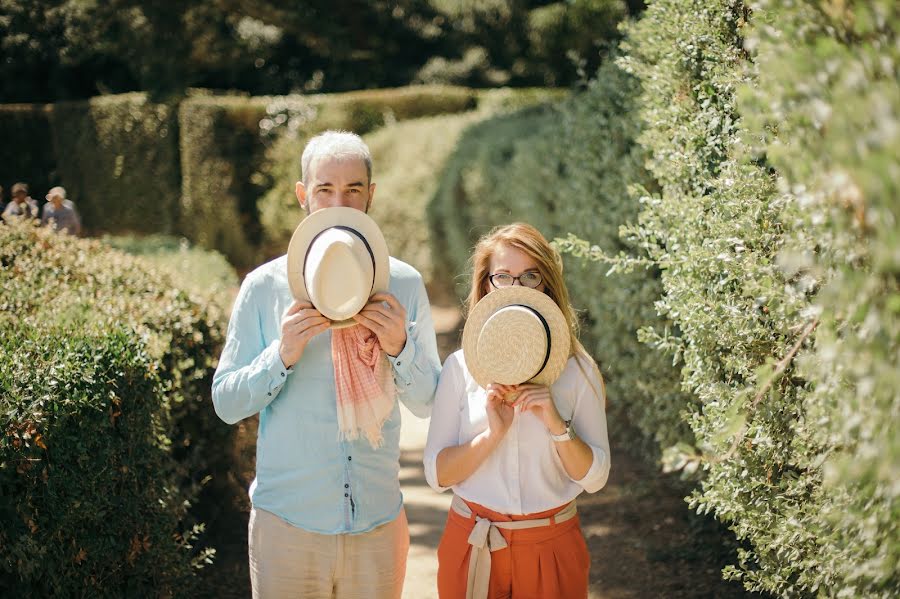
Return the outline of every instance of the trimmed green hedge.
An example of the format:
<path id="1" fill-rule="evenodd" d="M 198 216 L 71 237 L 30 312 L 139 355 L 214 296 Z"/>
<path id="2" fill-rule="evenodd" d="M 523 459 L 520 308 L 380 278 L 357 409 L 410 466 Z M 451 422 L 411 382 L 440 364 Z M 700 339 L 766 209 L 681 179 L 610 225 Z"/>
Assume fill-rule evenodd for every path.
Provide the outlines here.
<path id="1" fill-rule="evenodd" d="M 448 273 L 439 273 L 440 280 L 435 286 L 431 284 L 435 272 L 427 223 L 426 207 L 437 186 L 444 168 L 460 137 L 467 128 L 492 116 L 565 96 L 562 90 L 532 89 L 497 89 L 477 91 L 477 109 L 391 122 L 363 136 L 373 155 L 373 180 L 377 186 L 372 215 L 381 226 L 393 255 L 410 263 L 422 273 L 430 291 L 438 292 L 446 290 Z M 283 135 L 269 151 L 266 173 L 273 186 L 260 202 L 260 215 L 264 230 L 264 256 L 270 257 L 284 253 L 295 228 L 303 215 L 294 194 L 294 184 L 300 177 L 300 157 L 308 136 L 298 128 L 297 135 Z M 460 103 L 458 108 L 465 108 L 468 104 Z"/>
<path id="2" fill-rule="evenodd" d="M 750 10 L 737 1 L 654 0 L 641 20 L 629 26 L 618 64 L 603 66 L 587 93 L 572 102 L 487 123 L 466 135 L 434 201 L 431 222 L 440 254 L 459 269 L 472 238 L 496 222 L 526 218 L 554 236 L 559 231 L 576 233 L 558 241 L 563 250 L 604 263 L 585 268 L 586 289 L 572 291 L 577 303 L 600 297 L 598 309 L 588 311 L 591 330 L 598 330 L 597 313 L 623 334 L 592 345 L 601 361 L 634 358 L 618 388 L 610 384 L 611 408 L 623 397 L 626 415 L 663 450 L 663 466 L 698 482 L 689 505 L 728 523 L 743 546 L 738 563 L 723 573 L 751 590 L 786 597 L 893 597 L 900 593 L 900 563 L 898 489 L 900 382 L 900 248 L 898 205 L 900 138 L 898 7 L 892 2 L 853 3 L 835 10 L 810 0 L 788 4 L 766 0 Z M 646 360 L 671 359 L 677 369 L 638 368 Z M 611 112 L 590 103 L 622 96 Z M 637 305 L 660 316 L 619 308 Z"/>
<path id="3" fill-rule="evenodd" d="M 51 106 L 40 104 L 14 104 L 12 105 L 0 105 L 0 137 L 3 141 L 0 145 L 0 183 L 4 188 L 4 202 L 10 202 L 10 188 L 15 182 L 22 181 L 29 183 L 34 199 L 42 199 L 41 191 L 45 192 L 58 181 L 56 170 L 57 166 L 52 131 Z"/>
<path id="4" fill-rule="evenodd" d="M 792 597 L 803 594 L 884 598 L 900 592 L 896 474 L 898 389 L 897 264 L 897 172 L 898 133 L 883 127 L 900 116 L 896 79 L 900 62 L 895 30 L 900 21 L 896 3 L 856 4 L 846 12 L 826 12 L 816 2 L 761 3 L 752 14 L 739 1 L 657 0 L 630 30 L 622 65 L 642 82 L 639 112 L 644 130 L 639 138 L 662 192 L 642 197 L 643 209 L 635 225 L 625 230 L 663 270 L 663 293 L 656 306 L 676 323 L 679 333 L 668 342 L 683 364 L 683 383 L 700 401 L 687 412 L 697 448 L 672 448 L 671 466 L 701 466 L 704 477 L 690 504 L 729 523 L 739 539 L 749 542 L 738 567 L 725 572 L 751 589 Z M 753 100 L 738 103 L 738 90 Z"/>
<path id="5" fill-rule="evenodd" d="M 88 233 L 181 234 L 200 246 L 219 251 L 242 270 L 282 251 L 299 218 L 292 184 L 299 176 L 299 153 L 308 137 L 329 128 L 349 129 L 364 134 L 404 121 L 438 115 L 508 110 L 563 93 L 554 89 L 481 90 L 433 85 L 326 95 L 267 97 L 214 96 L 199 89 L 177 106 L 149 102 L 145 94 L 107 95 L 83 102 L 66 102 L 53 105 L 0 105 L 0 130 L 7 141 L 0 151 L 0 183 L 8 187 L 16 180 L 27 180 L 39 200 L 51 185 L 63 184 L 80 211 Z"/>
<path id="6" fill-rule="evenodd" d="M 293 164 L 284 180 L 280 178 L 282 167 L 272 164 L 273 154 L 280 155 L 284 143 L 292 147 L 313 135 L 327 129 L 347 129 L 363 134 L 389 123 L 424 116 L 465 111 L 475 106 L 476 92 L 464 88 L 422 86 L 388 90 L 378 90 L 325 95 L 240 98 L 197 95 L 184 101 L 180 107 L 182 179 L 181 231 L 202 246 L 222 251 L 238 267 L 249 267 L 260 260 L 259 245 L 263 243 L 262 255 L 267 256 L 277 250 L 269 249 L 281 241 L 281 236 L 270 232 L 294 228 L 299 220 L 299 213 L 283 214 L 274 207 L 297 202 L 293 195 L 293 183 L 299 176 L 299 152 L 293 159 Z"/>
<path id="7" fill-rule="evenodd" d="M 227 296 L 200 293 L 188 284 L 178 285 L 169 270 L 113 250 L 99 242 L 56 235 L 45 229 L 21 225 L 0 227 L 0 332 L 0 384 L 0 513 L 0 539 L 6 549 L 0 567 L 0 588 L 24 595 L 163 596 L 188 592 L 195 569 L 210 557 L 210 551 L 192 547 L 201 528 L 187 510 L 209 475 L 223 481 L 228 467 L 221 449 L 230 442 L 232 431 L 215 417 L 208 400 L 213 368 L 223 342 Z"/>
<path id="8" fill-rule="evenodd" d="M 828 11 L 809 1 L 787 4 L 762 1 L 748 37 L 755 52 L 757 81 L 743 88 L 739 107 L 758 146 L 780 175 L 779 188 L 800 210 L 779 263 L 795 286 L 813 284 L 817 295 L 802 317 L 817 324 L 813 348 L 798 358 L 797 371 L 810 384 L 802 405 L 810 425 L 798 427 L 804 440 L 802 457 L 810 456 L 810 478 L 821 476 L 822 486 L 814 491 L 815 500 L 801 511 L 799 525 L 810 538 L 806 551 L 793 560 L 792 585 L 778 585 L 786 567 L 758 576 L 752 571 L 744 575 L 754 586 L 789 591 L 794 587 L 846 596 L 885 597 L 900 595 L 900 471 L 900 393 L 900 205 L 897 200 L 900 189 L 900 131 L 890 124 L 900 121 L 900 38 L 900 8 L 895 1 L 854 2 L 846 11 Z M 798 537 L 790 521 L 780 526 L 777 547 Z M 771 560 L 771 546 L 759 559 Z"/>
<path id="9" fill-rule="evenodd" d="M 98 97 L 85 102 L 65 102 L 52 105 L 53 127 L 59 178 L 76 204 L 88 231 L 159 233 L 173 233 L 177 220 L 179 180 L 177 111 L 174 105 L 151 103 L 145 94 L 126 94 L 117 96 Z"/>
<path id="10" fill-rule="evenodd" d="M 0 334 L 3 359 L 0 368 L 4 435 L 0 441 L 0 522 L 0 542 L 4 546 L 0 569 L 0 589 L 6 597 L 46 596 L 145 597 L 169 596 L 189 588 L 192 576 L 190 544 L 193 535 L 182 530 L 185 496 L 178 491 L 177 478 L 161 420 L 165 412 L 160 382 L 143 342 L 131 332 L 114 330 L 92 334 L 41 334 L 4 328 Z"/>
<path id="11" fill-rule="evenodd" d="M 213 297 L 216 302 L 224 306 L 229 303 L 226 298 L 240 286 L 236 272 L 221 253 L 193 246 L 186 238 L 155 234 L 144 236 L 116 236 L 104 235 L 101 239 L 105 244 L 134 256 L 140 256 L 143 262 L 152 264 L 154 268 L 165 271 L 180 285 L 199 293 Z"/>
<path id="12" fill-rule="evenodd" d="M 13 181 L 24 180 L 30 184 L 33 197 L 41 201 L 51 185 L 63 185 L 80 211 L 85 228 L 90 232 L 173 232 L 177 219 L 179 180 L 177 113 L 172 105 L 151 103 L 143 93 L 98 97 L 87 101 L 58 103 L 54 105 L 18 105 L 0 106 L 0 131 L 5 142 L 0 153 L 0 179 L 7 188 Z"/>

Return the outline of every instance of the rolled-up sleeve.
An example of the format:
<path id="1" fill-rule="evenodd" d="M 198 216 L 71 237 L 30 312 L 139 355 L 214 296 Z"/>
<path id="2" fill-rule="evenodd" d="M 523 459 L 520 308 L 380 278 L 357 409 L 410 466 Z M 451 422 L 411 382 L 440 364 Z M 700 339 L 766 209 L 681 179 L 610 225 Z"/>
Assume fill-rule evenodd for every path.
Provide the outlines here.
<path id="1" fill-rule="evenodd" d="M 273 400 L 283 387 L 292 370 L 284 367 L 280 357 L 278 340 L 265 344 L 259 317 L 259 307 L 255 299 L 256 287 L 249 276 L 243 283 L 237 296 L 228 327 L 226 342 L 213 378 L 212 395 L 215 411 L 223 421 L 232 424 L 259 412 Z"/>
<path id="2" fill-rule="evenodd" d="M 611 465 L 605 406 L 606 402 L 605 389 L 598 369 L 592 362 L 586 369 L 589 375 L 586 379 L 581 376 L 582 382 L 577 388 L 575 410 L 573 416 L 573 425 L 577 434 L 592 450 L 593 458 L 590 468 L 583 478 L 573 481 L 590 494 L 599 491 L 607 482 Z"/>
<path id="3" fill-rule="evenodd" d="M 402 351 L 395 357 L 389 357 L 393 367 L 399 398 L 413 414 L 421 418 L 427 418 L 430 414 L 438 379 L 441 369 L 431 311 L 423 281 L 418 277 L 416 287 L 407 307 L 407 341 Z"/>
<path id="4" fill-rule="evenodd" d="M 450 488 L 439 485 L 436 469 L 437 457 L 442 450 L 459 444 L 460 412 L 460 402 L 465 401 L 462 373 L 456 355 L 452 354 L 446 361 L 438 382 L 423 459 L 426 481 L 435 491 L 442 492 Z"/>

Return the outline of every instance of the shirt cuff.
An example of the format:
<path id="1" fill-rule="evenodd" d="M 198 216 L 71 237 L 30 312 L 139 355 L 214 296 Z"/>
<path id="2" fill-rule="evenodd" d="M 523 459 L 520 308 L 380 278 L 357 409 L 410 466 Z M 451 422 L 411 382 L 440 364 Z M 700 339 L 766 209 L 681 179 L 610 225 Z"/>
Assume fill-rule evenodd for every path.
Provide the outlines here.
<path id="1" fill-rule="evenodd" d="M 264 351 L 264 371 L 266 375 L 267 393 L 267 398 L 274 398 L 280 391 L 286 382 L 289 375 L 293 372 L 293 368 L 286 368 L 283 363 L 279 351 L 279 341 L 275 340 Z"/>
<path id="2" fill-rule="evenodd" d="M 589 493 L 594 493 L 601 489 L 605 484 L 608 477 L 610 464 L 607 452 L 598 447 L 588 446 L 592 449 L 593 459 L 591 465 L 585 476 L 578 480 L 571 479 Z"/>
<path id="3" fill-rule="evenodd" d="M 392 364 L 397 380 L 400 384 L 401 388 L 410 386 L 412 383 L 412 365 L 416 356 L 415 337 L 415 322 L 409 322 L 406 328 L 407 337 L 405 345 L 401 352 L 396 357 L 388 356 L 388 358 Z"/>
<path id="4" fill-rule="evenodd" d="M 433 490 L 439 493 L 442 493 L 452 487 L 443 487 L 439 485 L 436 470 L 436 466 L 437 454 L 433 455 L 426 453 L 424 457 L 423 462 L 426 480 Z"/>

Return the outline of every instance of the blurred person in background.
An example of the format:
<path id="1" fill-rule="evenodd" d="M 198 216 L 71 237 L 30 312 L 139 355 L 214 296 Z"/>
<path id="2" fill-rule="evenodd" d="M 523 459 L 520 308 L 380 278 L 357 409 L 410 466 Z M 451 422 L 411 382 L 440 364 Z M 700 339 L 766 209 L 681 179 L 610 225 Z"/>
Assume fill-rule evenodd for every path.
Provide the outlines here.
<path id="1" fill-rule="evenodd" d="M 43 208 L 40 224 L 52 227 L 56 231 L 78 236 L 81 232 L 81 222 L 80 217 L 72 201 L 66 198 L 66 190 L 59 185 L 50 189 L 46 197 L 47 201 Z"/>
<path id="2" fill-rule="evenodd" d="M 39 208 L 37 203 L 29 194 L 29 188 L 27 184 L 22 182 L 17 182 L 12 186 L 11 191 L 12 200 L 5 207 L 2 214 L 2 218 L 7 221 L 14 218 L 28 218 L 37 219 L 39 215 Z"/>

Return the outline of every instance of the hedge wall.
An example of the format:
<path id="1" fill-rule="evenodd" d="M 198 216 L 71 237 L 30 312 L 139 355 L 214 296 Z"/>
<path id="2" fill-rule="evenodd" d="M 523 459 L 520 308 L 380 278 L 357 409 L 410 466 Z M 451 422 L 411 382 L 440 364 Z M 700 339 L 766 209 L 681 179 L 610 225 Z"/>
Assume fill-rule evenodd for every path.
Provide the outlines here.
<path id="1" fill-rule="evenodd" d="M 85 102 L 66 102 L 53 105 L 53 127 L 59 178 L 80 210 L 83 222 L 89 231 L 161 233 L 173 233 L 177 220 L 179 180 L 177 111 L 173 105 L 151 103 L 144 94 L 128 94 L 118 96 L 98 97 Z"/>
<path id="2" fill-rule="evenodd" d="M 278 252 L 283 252 L 280 236 L 269 231 L 293 230 L 301 215 L 295 210 L 285 215 L 271 205 L 296 205 L 292 183 L 297 180 L 299 167 L 295 166 L 285 180 L 281 180 L 279 167 L 271 164 L 273 149 L 285 143 L 296 144 L 321 131 L 331 128 L 348 129 L 363 134 L 387 123 L 424 116 L 465 111 L 475 105 L 475 92 L 464 88 L 422 86 L 390 90 L 379 90 L 326 95 L 240 98 L 197 95 L 184 101 L 180 107 L 182 179 L 181 231 L 201 245 L 222 251 L 239 267 L 249 267 L 260 260 L 259 244 L 264 241 L 263 257 L 274 252 L 267 247 L 278 245 Z"/>
<path id="3" fill-rule="evenodd" d="M 492 116 L 553 99 L 565 98 L 566 91 L 545 89 L 510 89 L 480 90 L 467 98 L 477 100 L 476 109 L 389 122 L 363 136 L 373 155 L 373 179 L 377 186 L 372 215 L 384 232 L 392 254 L 410 263 L 422 273 L 431 293 L 447 292 L 446 273 L 436 273 L 433 263 L 427 223 L 426 207 L 438 184 L 449 157 L 454 152 L 460 137 L 467 128 Z M 297 134 L 283 136 L 269 149 L 265 173 L 273 185 L 260 202 L 260 215 L 264 230 L 264 257 L 270 257 L 283 253 L 302 214 L 294 195 L 294 183 L 301 177 L 299 159 L 308 137 L 298 128 Z M 432 285 L 434 273 L 441 279 Z M 460 102 L 456 107 L 465 108 L 468 104 Z"/>
<path id="4" fill-rule="evenodd" d="M 224 478 L 227 467 L 218 457 L 233 433 L 219 422 L 209 408 L 209 391 L 213 366 L 224 337 L 225 310 L 218 301 L 186 289 L 164 271 L 95 242 L 56 235 L 45 229 L 19 225 L 0 227 L 0 332 L 0 543 L 4 548 L 0 568 L 0 590 L 4 596 L 170 596 L 190 593 L 194 570 L 210 558 L 210 551 L 194 545 L 202 528 L 187 511 L 208 475 Z"/>
<path id="5" fill-rule="evenodd" d="M 474 234 L 500 220 L 529 219 L 550 234 L 576 232 L 558 242 L 564 250 L 602 262 L 586 273 L 587 290 L 573 290 L 577 302 L 593 295 L 600 305 L 589 316 L 615 310 L 621 336 L 593 346 L 602 363 L 630 353 L 674 360 L 674 377 L 650 369 L 622 373 L 634 386 L 610 387 L 611 406 L 624 397 L 628 417 L 660 444 L 664 465 L 698 481 L 689 505 L 727 522 L 743 545 L 738 564 L 724 571 L 749 589 L 781 596 L 892 597 L 900 594 L 898 431 L 900 372 L 900 237 L 897 233 L 900 141 L 900 53 L 896 35 L 900 9 L 892 2 L 824 4 L 811 0 L 786 3 L 764 0 L 750 9 L 739 1 L 654 0 L 640 20 L 629 26 L 618 65 L 631 79 L 607 64 L 586 94 L 570 104 L 490 122 L 467 135 L 434 200 L 432 224 L 438 246 L 458 269 Z M 610 119 L 604 111 L 572 108 L 629 91 Z M 583 139 L 602 139 L 619 158 L 598 156 Z M 572 214 L 561 217 L 544 197 L 557 192 L 560 207 L 576 206 Z M 621 312 L 621 304 L 652 307 L 659 316 Z M 607 295 L 612 284 L 623 292 L 617 303 Z M 553 113 L 573 115 L 574 129 Z M 630 150 L 618 148 L 624 130 Z M 574 187 L 575 181 L 594 181 L 593 187 Z M 591 221 L 603 229 L 582 234 Z"/>
<path id="6" fill-rule="evenodd" d="M 897 532 L 896 450 L 898 328 L 894 316 L 897 285 L 896 191 L 900 173 L 887 166 L 897 155 L 899 133 L 882 128 L 898 118 L 896 25 L 900 22 L 896 3 L 854 4 L 834 13 L 813 2 L 761 3 L 752 13 L 738 1 L 657 0 L 630 31 L 623 66 L 643 84 L 639 107 L 650 170 L 663 189 L 646 198 L 637 225 L 629 230 L 663 271 L 663 294 L 656 306 L 676 323 L 680 334 L 671 342 L 683 362 L 683 385 L 700 400 L 688 415 L 698 450 L 672 455 L 677 461 L 700 463 L 705 477 L 690 501 L 698 510 L 714 512 L 751 546 L 726 575 L 742 580 L 747 588 L 788 596 L 805 595 L 888 597 L 900 591 Z M 742 106 L 735 97 L 739 90 L 755 100 Z"/>
<path id="7" fill-rule="evenodd" d="M 3 202 L 10 202 L 10 188 L 15 182 L 22 181 L 29 183 L 34 199 L 42 199 L 48 189 L 57 183 L 56 158 L 53 146 L 51 107 L 41 104 L 20 104 L 18 105 L 0 105 L 0 137 L 3 141 L 0 145 L 0 185 L 4 187 Z"/>
<path id="8" fill-rule="evenodd" d="M 797 372 L 811 384 L 804 402 L 811 446 L 824 448 L 811 456 L 812 470 L 823 479 L 815 503 L 804 510 L 802 524 L 813 538 L 808 554 L 800 555 L 796 587 L 846 596 L 888 597 L 900 595 L 900 470 L 900 429 L 900 317 L 900 171 L 897 164 L 900 147 L 900 87 L 896 86 L 900 72 L 900 5 L 885 0 L 853 3 L 840 11 L 825 10 L 815 2 L 761 2 L 747 44 L 755 50 L 756 84 L 744 87 L 740 107 L 759 150 L 780 173 L 779 190 L 801 209 L 781 261 L 787 277 L 814 280 L 818 292 L 804 317 L 818 322 L 814 346 L 798 360 Z M 746 576 L 757 586 L 773 586 L 771 577 L 761 578 Z"/>
<path id="9" fill-rule="evenodd" d="M 151 103 L 143 93 L 99 97 L 83 102 L 65 102 L 52 105 L 18 105 L 0 106 L 0 135 L 5 141 L 0 152 L 0 180 L 7 189 L 12 182 L 22 180 L 30 184 L 33 197 L 41 202 L 51 185 L 63 185 L 80 211 L 85 228 L 90 232 L 173 232 L 177 219 L 179 189 L 178 136 L 176 113 L 172 105 Z"/>

